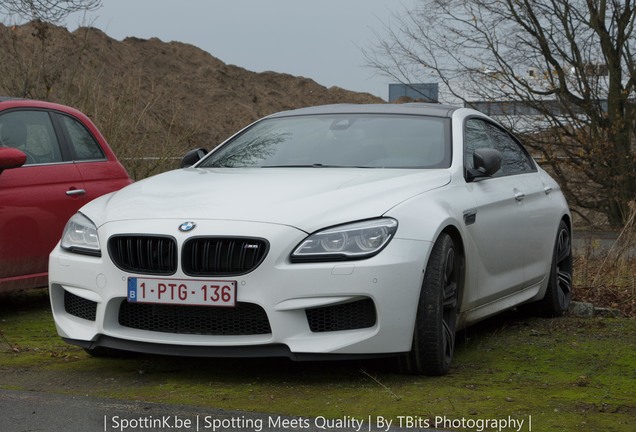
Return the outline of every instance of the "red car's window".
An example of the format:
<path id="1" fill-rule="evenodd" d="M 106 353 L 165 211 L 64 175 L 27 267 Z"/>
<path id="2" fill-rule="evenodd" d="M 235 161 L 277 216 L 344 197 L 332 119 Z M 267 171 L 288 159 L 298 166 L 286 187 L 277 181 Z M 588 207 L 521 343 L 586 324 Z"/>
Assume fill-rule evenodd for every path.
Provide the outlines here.
<path id="1" fill-rule="evenodd" d="M 41 111 L 31 111 L 22 110 L 5 113 L 0 116 L 0 145 L 15 148 L 24 152 L 27 156 L 26 165 L 55 163 L 63 161 L 59 143 L 50 118 L 47 112 Z"/>
<path id="2" fill-rule="evenodd" d="M 59 116 L 68 133 L 71 145 L 74 151 L 74 160 L 101 160 L 105 159 L 104 153 L 99 145 L 87 129 L 78 121 L 68 116 L 63 115 Z"/>

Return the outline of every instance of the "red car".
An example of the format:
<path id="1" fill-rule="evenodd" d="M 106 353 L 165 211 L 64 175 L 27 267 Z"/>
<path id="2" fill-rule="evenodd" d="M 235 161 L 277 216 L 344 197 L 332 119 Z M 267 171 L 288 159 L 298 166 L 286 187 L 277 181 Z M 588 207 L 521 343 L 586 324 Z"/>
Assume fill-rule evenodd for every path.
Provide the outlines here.
<path id="1" fill-rule="evenodd" d="M 48 255 L 60 238 L 66 222 L 82 206 L 93 199 L 126 186 L 132 182 L 123 166 L 119 162 L 104 138 L 89 118 L 77 110 L 63 105 L 32 100 L 0 98 L 0 293 L 15 290 L 47 286 Z"/>

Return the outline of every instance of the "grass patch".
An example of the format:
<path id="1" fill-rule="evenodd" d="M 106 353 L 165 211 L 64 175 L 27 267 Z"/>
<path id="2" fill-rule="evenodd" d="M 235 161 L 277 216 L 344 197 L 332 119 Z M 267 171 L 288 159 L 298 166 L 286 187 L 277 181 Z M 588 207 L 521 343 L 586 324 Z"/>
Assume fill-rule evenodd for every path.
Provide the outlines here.
<path id="1" fill-rule="evenodd" d="M 202 359 L 150 356 L 115 359 L 92 358 L 78 348 L 64 344 L 56 335 L 45 291 L 2 302 L 0 309 L 0 389 L 30 390 L 279 414 L 285 415 L 366 418 L 379 415 L 399 420 L 399 416 L 413 416 L 433 420 L 435 416 L 472 419 L 505 418 L 532 419 L 533 431 L 631 431 L 636 410 L 636 398 L 633 391 L 636 383 L 636 320 L 624 319 L 566 317 L 552 320 L 537 319 L 509 313 L 469 328 L 459 334 L 454 366 L 448 376 L 437 378 L 396 375 L 381 361 L 296 363 L 283 359 Z"/>

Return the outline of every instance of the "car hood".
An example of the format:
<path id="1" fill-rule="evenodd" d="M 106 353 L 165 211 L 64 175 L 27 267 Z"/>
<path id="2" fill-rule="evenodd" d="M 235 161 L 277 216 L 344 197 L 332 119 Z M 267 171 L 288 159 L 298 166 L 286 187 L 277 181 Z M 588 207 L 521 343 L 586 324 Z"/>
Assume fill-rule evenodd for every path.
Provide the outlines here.
<path id="1" fill-rule="evenodd" d="M 381 216 L 397 204 L 414 196 L 450 183 L 451 175 L 445 170 L 315 168 L 266 168 L 216 169 L 187 168 L 166 173 L 137 182 L 117 192 L 94 201 L 83 208 L 82 212 L 98 226 L 111 221 L 154 219 L 176 219 L 181 221 L 214 220 L 228 220 L 249 221 L 289 225 L 310 233 L 324 227 L 347 222 Z"/>

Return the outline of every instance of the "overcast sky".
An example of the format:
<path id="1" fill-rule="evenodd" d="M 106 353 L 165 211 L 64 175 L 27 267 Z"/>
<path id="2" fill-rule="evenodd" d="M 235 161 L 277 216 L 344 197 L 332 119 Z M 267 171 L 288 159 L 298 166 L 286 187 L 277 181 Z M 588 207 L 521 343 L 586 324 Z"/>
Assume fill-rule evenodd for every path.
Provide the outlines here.
<path id="1" fill-rule="evenodd" d="M 207 51 L 224 62 L 258 72 L 269 70 L 310 78 L 326 87 L 336 86 L 355 91 L 366 92 L 387 99 L 389 80 L 365 65 L 365 60 L 359 47 L 371 48 L 375 40 L 374 31 L 381 32 L 384 23 L 388 23 L 393 12 L 411 8 L 418 0 L 134 0 L 103 0 L 103 7 L 83 17 L 78 15 L 70 16 L 66 22 L 69 29 L 88 24 L 98 28 L 117 40 L 132 36 L 146 39 L 156 37 L 166 42 L 177 41 L 192 44 Z"/>

